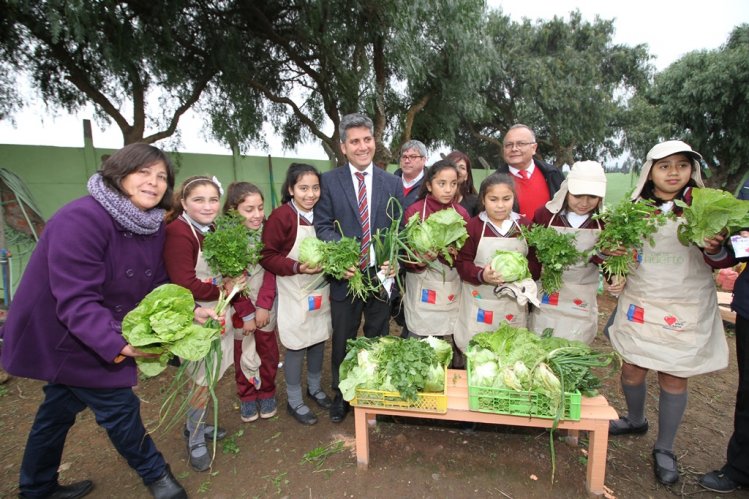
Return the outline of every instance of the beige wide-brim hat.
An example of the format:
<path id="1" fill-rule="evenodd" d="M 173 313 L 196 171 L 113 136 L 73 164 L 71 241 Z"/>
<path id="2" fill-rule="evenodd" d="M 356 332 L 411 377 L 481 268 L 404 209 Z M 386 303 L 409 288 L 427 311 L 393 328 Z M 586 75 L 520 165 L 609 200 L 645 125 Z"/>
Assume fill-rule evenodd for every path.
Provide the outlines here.
<path id="1" fill-rule="evenodd" d="M 649 177 L 654 162 L 677 153 L 683 153 L 692 159 L 692 168 L 691 177 L 699 187 L 704 187 L 704 183 L 701 177 L 701 170 L 700 163 L 702 156 L 691 148 L 687 143 L 677 140 L 673 140 L 660 143 L 655 146 L 647 153 L 646 162 L 643 164 L 637 184 L 632 194 L 631 198 L 633 201 L 638 199 Z"/>
<path id="2" fill-rule="evenodd" d="M 595 161 L 580 161 L 573 164 L 570 171 L 557 192 L 554 196 L 546 205 L 547 209 L 553 213 L 558 213 L 564 205 L 568 192 L 574 195 L 587 195 L 599 197 L 603 199 L 606 193 L 606 177 L 604 169 L 602 165 Z"/>

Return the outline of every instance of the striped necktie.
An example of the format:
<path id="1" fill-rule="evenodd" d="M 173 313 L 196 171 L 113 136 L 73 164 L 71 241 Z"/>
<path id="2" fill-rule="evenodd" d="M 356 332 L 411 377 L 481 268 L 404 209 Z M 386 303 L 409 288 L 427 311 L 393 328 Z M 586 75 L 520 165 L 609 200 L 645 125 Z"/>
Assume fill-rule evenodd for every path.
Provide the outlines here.
<path id="1" fill-rule="evenodd" d="M 363 272 L 369 267 L 370 259 L 370 251 L 369 251 L 371 240 L 370 227 L 369 212 L 367 200 L 367 193 L 365 179 L 366 173 L 357 172 L 355 175 L 358 181 L 358 205 L 359 217 L 362 229 L 361 246 L 359 267 Z"/>

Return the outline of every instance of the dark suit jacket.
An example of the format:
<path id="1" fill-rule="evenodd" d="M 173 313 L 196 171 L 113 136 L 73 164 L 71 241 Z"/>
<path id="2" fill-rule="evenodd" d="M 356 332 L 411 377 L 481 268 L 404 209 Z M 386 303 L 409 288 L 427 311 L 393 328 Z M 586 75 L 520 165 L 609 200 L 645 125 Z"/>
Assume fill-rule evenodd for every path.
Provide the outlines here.
<path id="1" fill-rule="evenodd" d="M 339 241 L 341 236 L 361 238 L 362 232 L 358 214 L 358 206 L 355 189 L 348 164 L 323 173 L 321 180 L 321 196 L 314 208 L 314 225 L 318 239 L 326 241 Z M 388 201 L 392 196 L 403 206 L 403 192 L 401 180 L 393 175 L 375 166 L 373 170 L 370 214 L 370 226 L 372 235 L 380 228 L 384 229 L 390 226 L 393 218 L 401 215 L 392 209 L 388 212 Z M 346 300 L 347 286 L 346 280 L 331 280 L 331 298 L 338 301 Z M 343 235 L 337 228 L 335 221 L 339 222 Z"/>

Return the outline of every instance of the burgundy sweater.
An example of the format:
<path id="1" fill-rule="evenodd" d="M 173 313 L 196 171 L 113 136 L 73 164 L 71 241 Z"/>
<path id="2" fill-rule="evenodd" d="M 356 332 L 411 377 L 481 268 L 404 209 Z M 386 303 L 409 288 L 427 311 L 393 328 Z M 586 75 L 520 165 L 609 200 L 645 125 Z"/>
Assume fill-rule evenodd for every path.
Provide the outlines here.
<path id="1" fill-rule="evenodd" d="M 299 265 L 297 261 L 287 257 L 294 244 L 297 234 L 297 223 L 306 226 L 311 226 L 304 217 L 298 215 L 291 203 L 286 203 L 272 211 L 265 224 L 262 236 L 264 247 L 261 253 L 262 257 L 261 264 L 267 271 L 279 276 L 287 276 L 298 274 Z"/>
<path id="2" fill-rule="evenodd" d="M 490 224 L 487 223 L 483 233 L 484 222 L 477 215 L 469 220 L 467 227 L 469 236 L 465 244 L 458 255 L 455 266 L 462 280 L 474 285 L 484 284 L 482 277 L 483 268 L 478 266 L 474 262 L 481 237 L 502 237 L 511 238 L 522 237 L 517 228 L 513 228 L 506 236 L 500 236 L 496 234 Z M 533 249 L 529 247 L 529 269 L 534 279 L 538 279 L 540 272 L 540 266 L 538 266 L 537 259 L 532 255 Z M 532 223 L 527 218 L 521 217 L 517 222 L 518 225 L 529 227 Z M 535 261 L 535 265 L 531 264 Z"/>

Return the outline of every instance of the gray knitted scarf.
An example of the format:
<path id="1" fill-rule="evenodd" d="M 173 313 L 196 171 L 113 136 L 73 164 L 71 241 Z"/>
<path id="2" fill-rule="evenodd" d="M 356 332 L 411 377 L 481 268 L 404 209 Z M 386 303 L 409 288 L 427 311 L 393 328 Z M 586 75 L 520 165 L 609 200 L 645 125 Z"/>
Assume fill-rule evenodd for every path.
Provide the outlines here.
<path id="1" fill-rule="evenodd" d="M 131 232 L 142 235 L 149 235 L 156 232 L 164 220 L 165 210 L 158 208 L 143 211 L 138 208 L 126 197 L 120 193 L 109 188 L 105 185 L 100 174 L 96 173 L 89 180 L 87 186 L 89 192 L 94 199 L 99 202 L 115 221 Z"/>

